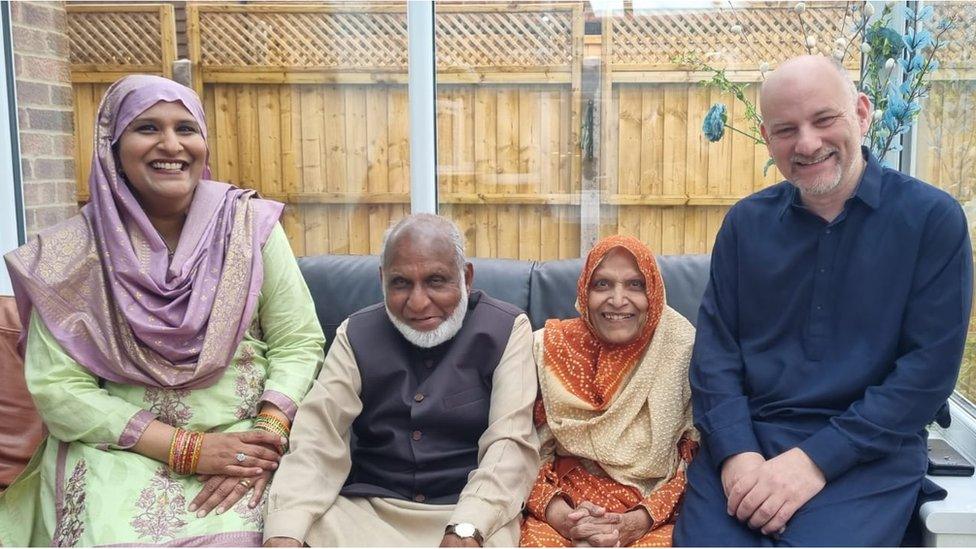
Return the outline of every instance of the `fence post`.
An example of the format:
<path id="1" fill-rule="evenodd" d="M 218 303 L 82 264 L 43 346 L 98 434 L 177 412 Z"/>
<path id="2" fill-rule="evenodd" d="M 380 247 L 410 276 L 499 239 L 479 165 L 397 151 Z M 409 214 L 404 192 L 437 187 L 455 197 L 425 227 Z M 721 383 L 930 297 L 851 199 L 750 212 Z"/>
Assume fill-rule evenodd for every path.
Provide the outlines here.
<path id="1" fill-rule="evenodd" d="M 188 54 L 192 72 L 191 81 L 194 89 L 201 98 L 203 98 L 203 85 L 201 55 L 199 9 L 196 4 L 192 2 L 188 2 L 186 6 L 186 33 Z"/>
<path id="2" fill-rule="evenodd" d="M 173 5 L 169 4 L 159 6 L 161 61 L 161 69 L 163 77 L 172 78 L 173 74 L 173 65 L 177 55 L 175 20 L 175 13 Z"/>

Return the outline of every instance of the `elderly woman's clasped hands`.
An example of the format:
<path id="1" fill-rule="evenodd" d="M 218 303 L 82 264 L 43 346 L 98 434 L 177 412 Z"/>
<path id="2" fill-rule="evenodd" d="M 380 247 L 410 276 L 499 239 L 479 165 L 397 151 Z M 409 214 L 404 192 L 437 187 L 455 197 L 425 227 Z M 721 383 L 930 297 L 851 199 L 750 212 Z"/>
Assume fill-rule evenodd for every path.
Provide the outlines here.
<path id="1" fill-rule="evenodd" d="M 608 512 L 602 507 L 587 501 L 582 501 L 574 510 L 564 498 L 555 498 L 547 510 L 547 521 L 564 537 L 572 540 L 578 545 L 588 545 L 598 547 L 608 547 L 627 546 L 644 536 L 650 528 L 652 523 L 649 515 L 642 507 L 625 513 Z"/>

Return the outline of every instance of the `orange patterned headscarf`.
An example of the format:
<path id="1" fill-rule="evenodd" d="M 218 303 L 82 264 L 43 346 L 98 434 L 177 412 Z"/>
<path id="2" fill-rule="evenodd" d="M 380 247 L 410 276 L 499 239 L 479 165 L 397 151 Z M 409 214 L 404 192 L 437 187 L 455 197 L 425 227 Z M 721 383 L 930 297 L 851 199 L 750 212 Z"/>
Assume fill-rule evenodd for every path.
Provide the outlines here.
<path id="1" fill-rule="evenodd" d="M 589 252 L 578 283 L 576 306 L 581 318 L 565 320 L 550 319 L 546 322 L 544 337 L 545 365 L 568 391 L 597 409 L 604 409 L 609 405 L 621 382 L 639 362 L 652 338 L 659 322 L 665 303 L 664 284 L 654 257 L 649 248 L 637 239 L 630 236 L 615 235 L 603 239 Z M 608 343 L 599 338 L 590 320 L 587 306 L 592 274 L 614 248 L 622 248 L 633 256 L 644 279 L 649 306 L 646 319 L 636 339 L 628 343 L 617 345 Z"/>

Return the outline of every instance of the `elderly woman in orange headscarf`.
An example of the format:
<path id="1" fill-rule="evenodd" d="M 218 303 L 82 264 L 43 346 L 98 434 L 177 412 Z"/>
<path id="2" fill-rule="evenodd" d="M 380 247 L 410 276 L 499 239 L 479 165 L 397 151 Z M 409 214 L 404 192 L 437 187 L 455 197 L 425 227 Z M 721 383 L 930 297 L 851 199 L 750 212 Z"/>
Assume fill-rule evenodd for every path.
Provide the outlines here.
<path id="1" fill-rule="evenodd" d="M 614 236 L 601 240 L 589 253 L 578 283 L 577 306 L 581 317 L 568 320 L 550 320 L 534 336 L 541 396 L 536 405 L 535 419 L 542 443 L 542 467 L 529 498 L 520 544 L 524 546 L 670 546 L 677 507 L 685 489 L 685 468 L 697 446 L 697 435 L 692 427 L 688 370 L 695 330 L 685 318 L 666 305 L 663 281 L 651 251 L 634 237 Z"/>

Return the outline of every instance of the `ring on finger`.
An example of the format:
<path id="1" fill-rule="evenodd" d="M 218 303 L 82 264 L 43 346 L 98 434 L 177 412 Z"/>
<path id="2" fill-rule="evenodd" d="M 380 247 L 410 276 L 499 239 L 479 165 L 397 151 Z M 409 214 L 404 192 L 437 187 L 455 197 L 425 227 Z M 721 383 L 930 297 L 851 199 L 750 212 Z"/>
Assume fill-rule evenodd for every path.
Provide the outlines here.
<path id="1" fill-rule="evenodd" d="M 239 452 L 234 456 L 237 462 L 239 463 L 243 463 L 247 457 L 243 452 Z"/>
<path id="2" fill-rule="evenodd" d="M 250 479 L 243 479 L 242 480 L 238 483 L 246 488 L 250 488 L 251 487 L 251 483 Z"/>

